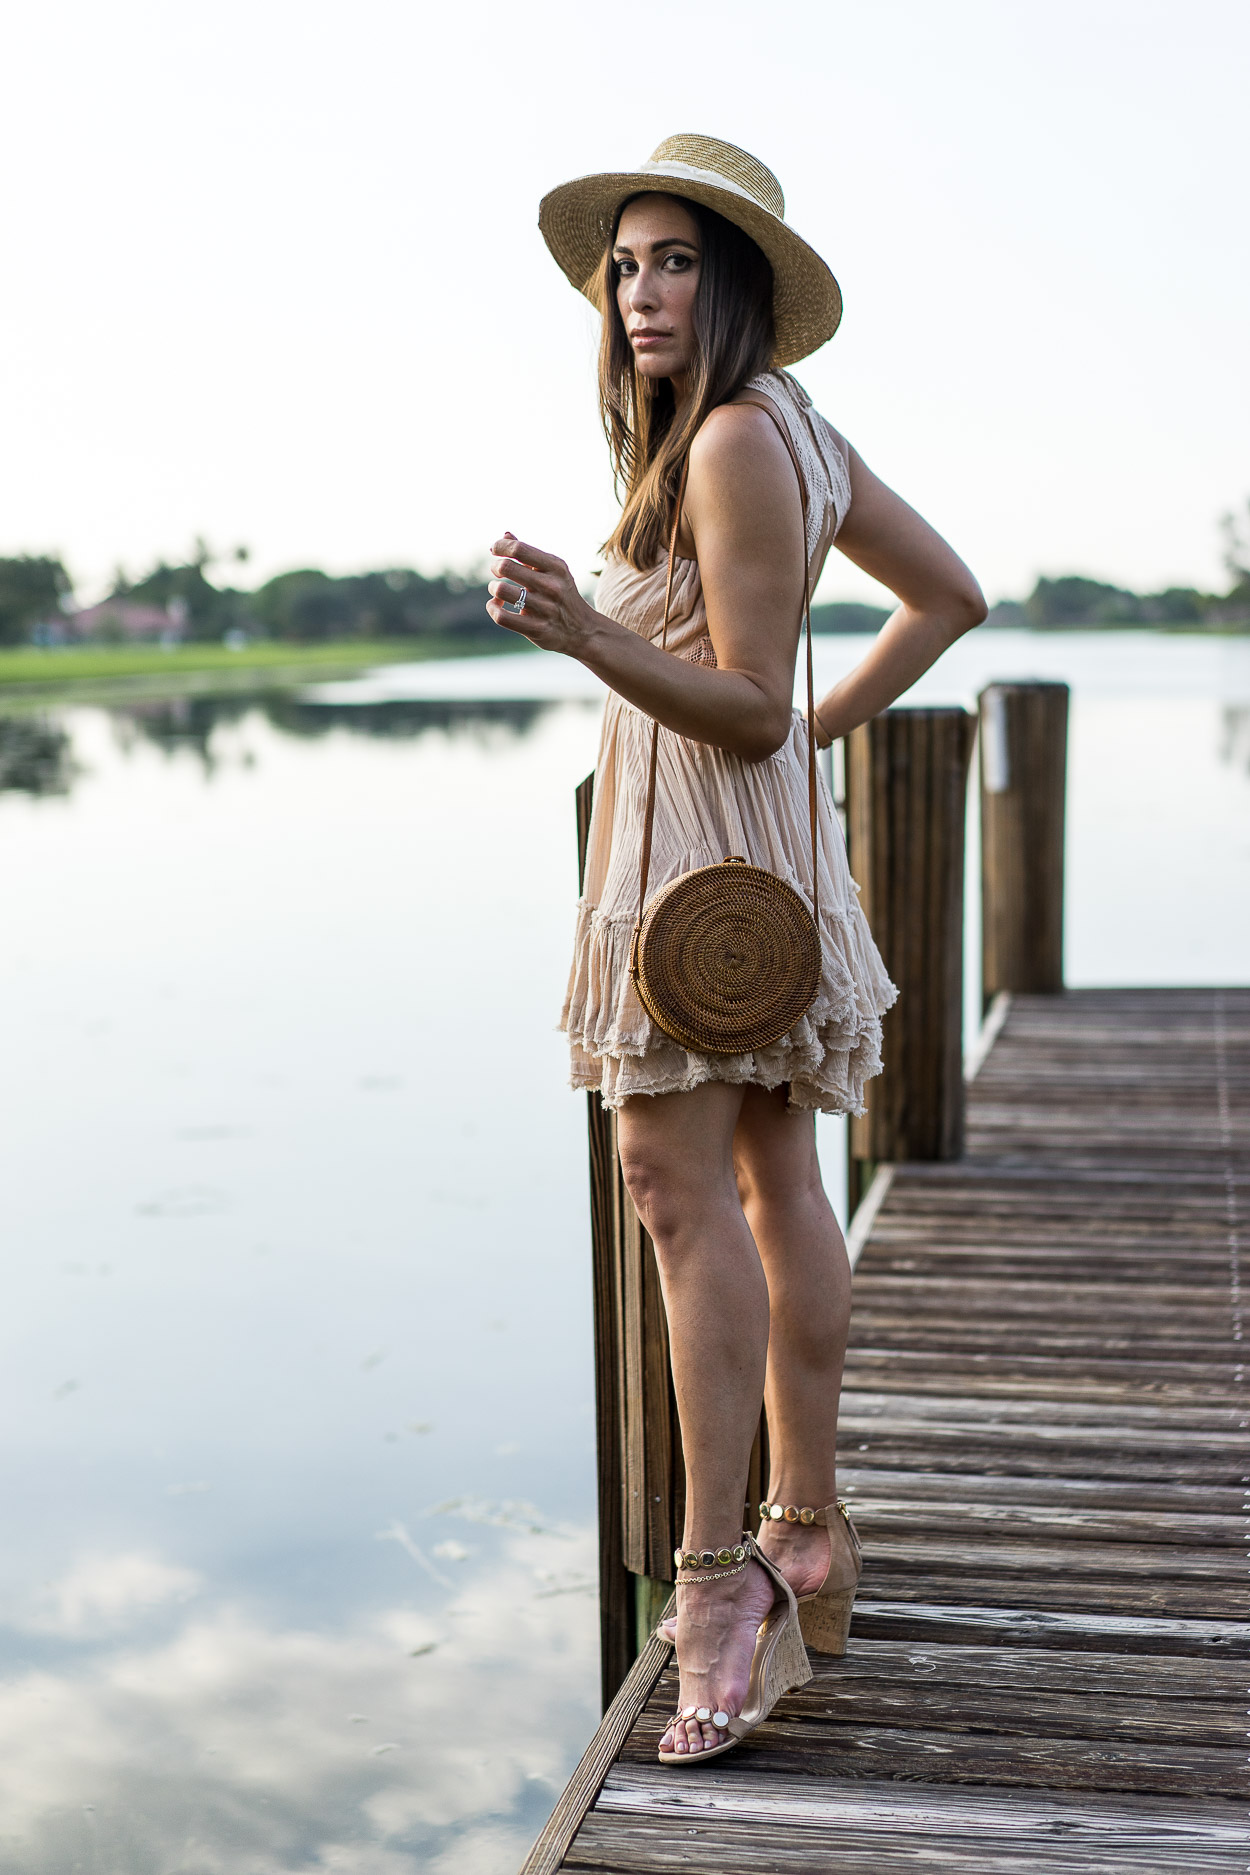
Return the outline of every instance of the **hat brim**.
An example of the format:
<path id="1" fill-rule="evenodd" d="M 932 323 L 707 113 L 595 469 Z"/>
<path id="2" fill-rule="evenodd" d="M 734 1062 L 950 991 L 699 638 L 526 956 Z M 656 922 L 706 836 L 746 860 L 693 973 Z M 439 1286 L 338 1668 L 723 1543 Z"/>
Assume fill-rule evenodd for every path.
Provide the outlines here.
<path id="1" fill-rule="evenodd" d="M 571 283 L 594 302 L 593 282 L 620 207 L 630 196 L 641 193 L 667 193 L 691 199 L 723 215 L 750 236 L 769 259 L 774 277 L 775 364 L 783 367 L 806 357 L 833 336 L 842 316 L 842 297 L 838 282 L 825 262 L 790 226 L 733 185 L 706 171 L 671 162 L 627 172 L 604 173 L 573 179 L 546 193 L 539 207 L 539 226 L 551 253 Z"/>

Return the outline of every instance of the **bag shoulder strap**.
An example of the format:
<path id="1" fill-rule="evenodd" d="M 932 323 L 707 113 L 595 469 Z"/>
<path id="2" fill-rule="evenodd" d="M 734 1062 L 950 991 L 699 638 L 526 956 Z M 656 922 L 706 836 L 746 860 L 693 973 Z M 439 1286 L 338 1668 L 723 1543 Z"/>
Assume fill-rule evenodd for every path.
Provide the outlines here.
<path id="1" fill-rule="evenodd" d="M 659 723 L 653 719 L 640 869 L 639 901 L 630 963 L 636 961 L 637 939 L 642 923 L 651 857 L 657 770 Z M 661 650 L 666 649 L 675 567 L 677 541 L 689 467 L 688 452 L 682 465 L 670 534 L 661 643 Z"/>
<path id="2" fill-rule="evenodd" d="M 819 890 L 818 795 L 816 753 L 813 657 L 810 615 L 810 574 L 807 543 L 808 505 L 806 485 L 796 449 L 788 428 L 771 400 L 761 395 L 746 392 L 733 401 L 740 403 L 750 403 L 765 411 L 776 427 L 790 456 L 798 481 L 802 512 L 803 620 L 806 671 L 809 817 L 811 842 L 813 915 L 819 936 Z"/>
<path id="3" fill-rule="evenodd" d="M 769 398 L 748 392 L 732 400 L 738 404 L 751 403 L 765 412 L 775 425 L 789 453 L 798 480 L 803 522 L 803 625 L 806 642 L 808 772 L 809 813 L 812 857 L 812 894 L 813 914 L 819 932 L 818 794 L 816 768 L 814 685 L 810 614 L 810 576 L 807 546 L 807 524 L 808 508 L 806 486 L 792 437 Z M 653 720 L 640 866 L 639 902 L 632 953 L 635 960 L 644 912 L 651 857 L 657 774 L 659 723 Z M 670 533 L 661 649 L 666 649 L 673 588 L 677 544 L 689 466 L 688 454 L 682 466 Z"/>

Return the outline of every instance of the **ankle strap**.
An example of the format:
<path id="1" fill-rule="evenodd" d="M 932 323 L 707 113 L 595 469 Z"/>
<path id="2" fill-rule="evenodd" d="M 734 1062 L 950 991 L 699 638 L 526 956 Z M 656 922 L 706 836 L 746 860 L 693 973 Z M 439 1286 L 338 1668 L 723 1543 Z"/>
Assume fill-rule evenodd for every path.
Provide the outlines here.
<path id="1" fill-rule="evenodd" d="M 830 1513 L 839 1514 L 850 1524 L 850 1513 L 844 1500 L 838 1500 L 836 1504 L 821 1508 L 789 1506 L 762 1501 L 759 1506 L 759 1513 L 762 1520 L 780 1521 L 807 1526 L 829 1527 Z"/>

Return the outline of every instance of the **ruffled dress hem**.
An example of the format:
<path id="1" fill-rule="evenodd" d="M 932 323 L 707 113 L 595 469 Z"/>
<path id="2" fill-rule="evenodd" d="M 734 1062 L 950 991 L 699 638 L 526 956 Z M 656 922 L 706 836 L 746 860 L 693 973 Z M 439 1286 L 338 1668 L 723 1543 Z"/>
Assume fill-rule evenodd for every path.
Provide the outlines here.
<path id="1" fill-rule="evenodd" d="M 560 1024 L 570 1043 L 570 1087 L 600 1092 L 607 1107 L 615 1110 L 631 1097 L 689 1091 L 709 1081 L 787 1088 L 790 1108 L 838 1113 L 863 1113 L 865 1083 L 881 1072 L 881 1018 L 896 1000 L 897 991 L 885 972 L 857 901 L 849 917 L 836 911 L 820 916 L 824 965 L 815 1001 L 791 1030 L 767 1047 L 743 1054 L 710 1056 L 686 1049 L 655 1025 L 639 998 L 628 965 L 634 917 L 608 915 L 584 899 L 579 903 L 574 968 Z M 691 865 L 710 863 L 713 855 L 691 859 Z"/>

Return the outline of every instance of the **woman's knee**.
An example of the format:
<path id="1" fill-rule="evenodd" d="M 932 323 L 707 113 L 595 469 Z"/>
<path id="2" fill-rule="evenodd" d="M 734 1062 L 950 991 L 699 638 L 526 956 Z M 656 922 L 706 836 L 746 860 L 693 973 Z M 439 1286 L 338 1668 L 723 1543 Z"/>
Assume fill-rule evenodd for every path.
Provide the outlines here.
<path id="1" fill-rule="evenodd" d="M 786 1159 L 779 1156 L 735 1150 L 735 1174 L 739 1196 L 745 1208 L 763 1210 L 779 1217 L 808 1214 L 820 1211 L 827 1203 L 818 1165 L 813 1154 L 810 1162 L 805 1154 Z"/>
<path id="2" fill-rule="evenodd" d="M 742 1200 L 783 1211 L 789 1208 L 803 1209 L 821 1201 L 823 1189 L 815 1140 L 814 1118 L 810 1113 L 789 1111 L 775 1099 L 752 1089 L 763 1097 L 746 1102 L 734 1139 L 735 1174 Z"/>
<path id="3" fill-rule="evenodd" d="M 688 1182 L 682 1169 L 657 1141 L 621 1138 L 620 1155 L 622 1176 L 641 1219 L 654 1239 L 661 1241 L 673 1235 L 683 1210 L 689 1208 Z"/>
<path id="4" fill-rule="evenodd" d="M 721 1232 L 732 1214 L 743 1224 L 741 1207 L 729 1165 L 721 1168 L 666 1150 L 662 1142 L 622 1141 L 620 1147 L 622 1174 L 637 1211 L 654 1242 L 662 1262 L 696 1244 L 710 1232 Z"/>

